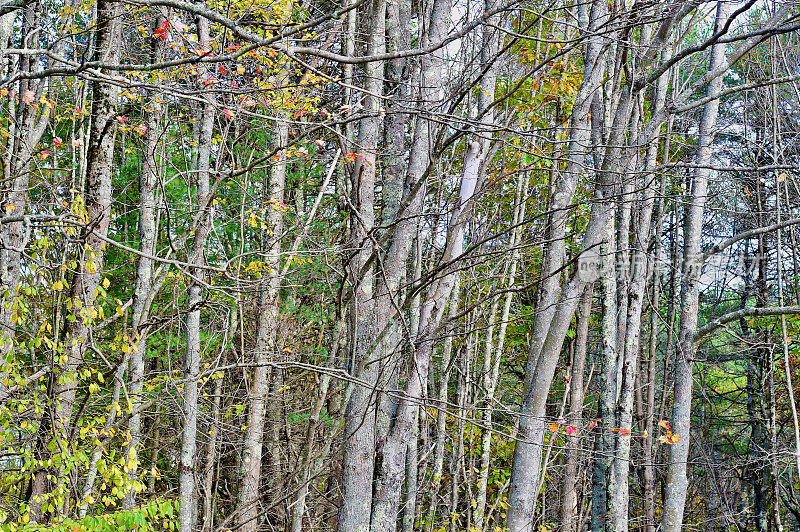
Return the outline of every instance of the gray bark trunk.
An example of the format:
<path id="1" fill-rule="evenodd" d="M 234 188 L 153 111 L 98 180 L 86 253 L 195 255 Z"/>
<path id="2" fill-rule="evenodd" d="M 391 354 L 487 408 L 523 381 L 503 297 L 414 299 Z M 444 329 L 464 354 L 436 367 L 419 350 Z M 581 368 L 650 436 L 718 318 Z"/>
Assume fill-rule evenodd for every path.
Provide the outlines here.
<path id="1" fill-rule="evenodd" d="M 127 454 L 138 453 L 142 438 L 142 416 L 138 409 L 142 396 L 145 368 L 145 356 L 147 345 L 147 328 L 144 323 L 148 320 L 152 298 L 151 293 L 154 287 L 154 261 L 149 257 L 156 256 L 158 225 L 157 221 L 159 166 L 157 152 L 159 144 L 159 128 L 162 112 L 160 103 L 161 91 L 155 90 L 150 98 L 147 106 L 151 109 L 146 116 L 146 124 L 147 128 L 142 159 L 139 183 L 139 220 L 140 250 L 145 254 L 139 257 L 133 298 L 131 322 L 133 348 L 130 353 L 128 362 L 130 375 L 129 395 L 133 412 L 128 424 L 131 439 L 126 448 Z M 153 39 L 152 48 L 152 62 L 159 62 L 161 55 L 162 39 Z M 123 497 L 123 508 L 130 509 L 135 505 L 135 493 L 132 489 Z M 138 481 L 138 468 L 134 468 L 129 474 L 132 480 Z M 154 27 L 158 26 L 164 18 L 156 17 Z"/>
<path id="2" fill-rule="evenodd" d="M 687 207 L 687 220 L 684 232 L 684 258 L 681 294 L 680 325 L 675 369 L 674 400 L 671 430 L 680 438 L 671 447 L 665 488 L 666 496 L 663 509 L 662 526 L 664 532 L 681 532 L 688 485 L 687 466 L 689 451 L 693 374 L 693 360 L 696 349 L 693 337 L 696 331 L 699 309 L 699 280 L 702 267 L 701 238 L 704 211 L 710 174 L 709 165 L 712 159 L 712 148 L 720 100 L 714 98 L 705 104 L 700 125 L 696 163 L 697 167 L 692 178 L 692 194 Z M 709 71 L 714 72 L 725 62 L 726 45 L 722 43 L 712 47 Z M 718 2 L 715 29 L 719 30 L 725 22 L 732 5 L 726 0 Z M 711 81 L 708 88 L 709 97 L 720 93 L 724 81 L 719 75 Z"/>
<path id="3" fill-rule="evenodd" d="M 351 245 L 358 250 L 348 266 L 349 283 L 354 292 L 350 302 L 350 343 L 354 366 L 351 371 L 370 386 L 377 385 L 380 372 L 379 362 L 370 356 L 375 335 L 373 324 L 373 285 L 375 276 L 372 267 L 365 269 L 373 248 L 368 243 L 368 235 L 375 225 L 374 202 L 378 139 L 381 121 L 377 113 L 382 103 L 374 96 L 365 93 L 364 110 L 375 115 L 361 120 L 358 138 L 358 148 L 363 156 L 356 159 L 351 177 L 353 213 L 351 217 Z M 342 501 L 338 517 L 339 532 L 369 532 L 375 449 L 375 427 L 376 405 L 375 390 L 361 385 L 354 385 L 351 391 L 346 411 L 342 471 Z M 372 15 L 368 53 L 372 54 L 385 52 L 385 22 L 386 0 L 374 0 L 371 11 Z M 383 61 L 376 61 L 366 65 L 367 91 L 377 95 L 382 94 Z"/>
<path id="4" fill-rule="evenodd" d="M 644 143 L 644 136 L 640 134 L 640 145 L 647 145 L 644 168 L 644 178 L 641 207 L 633 242 L 633 256 L 630 275 L 630 286 L 622 292 L 622 298 L 627 301 L 625 322 L 624 333 L 624 341 L 617 343 L 623 348 L 621 374 L 622 383 L 618 383 L 620 394 L 616 417 L 617 426 L 622 432 L 617 440 L 613 466 L 614 470 L 613 478 L 608 479 L 614 483 L 615 499 L 611 501 L 612 517 L 616 531 L 628 529 L 629 484 L 628 480 L 630 467 L 631 435 L 633 428 L 633 404 L 639 353 L 643 303 L 648 278 L 650 233 L 652 222 L 652 214 L 658 182 L 654 174 L 658 152 L 658 142 Z M 655 116 L 660 116 L 665 102 L 670 78 L 664 74 L 657 81 L 652 106 Z"/>
<path id="5" fill-rule="evenodd" d="M 258 527 L 260 488 L 265 419 L 269 387 L 270 369 L 267 364 L 275 360 L 278 319 L 280 304 L 279 295 L 281 279 L 278 273 L 281 269 L 281 238 L 283 231 L 283 207 L 286 171 L 286 158 L 283 152 L 288 142 L 288 123 L 278 121 L 275 126 L 272 142 L 273 148 L 279 150 L 280 158 L 270 167 L 269 192 L 265 204 L 267 212 L 266 221 L 269 231 L 265 236 L 270 241 L 264 262 L 267 271 L 274 273 L 265 278 L 261 291 L 259 304 L 260 310 L 256 346 L 256 367 L 254 368 L 242 463 L 242 482 L 240 486 L 237 515 L 240 529 L 244 532 L 254 532 Z"/>
<path id="6" fill-rule="evenodd" d="M 584 390 L 584 375 L 588 345 L 590 316 L 594 293 L 594 283 L 588 285 L 582 296 L 578 311 L 574 353 L 570 373 L 569 413 L 565 420 L 568 426 L 576 427 L 580 426 L 583 416 Z M 580 517 L 577 487 L 579 478 L 579 449 L 581 437 L 576 434 L 566 436 L 566 461 L 562 486 L 561 507 L 561 515 L 562 531 L 567 532 L 580 532 Z"/>
<path id="7" fill-rule="evenodd" d="M 205 279 L 206 249 L 209 231 L 210 161 L 211 157 L 215 96 L 209 91 L 200 107 L 198 119 L 200 124 L 196 173 L 197 178 L 196 201 L 199 217 L 191 247 L 189 274 L 195 278 L 190 281 L 185 321 L 187 346 L 184 371 L 185 379 L 183 397 L 183 429 L 180 458 L 179 489 L 180 504 L 179 513 L 179 524 L 182 532 L 191 532 L 197 527 L 197 491 L 196 487 L 197 465 L 197 436 L 199 405 L 198 382 L 202 352 L 201 339 L 201 308 L 203 301 L 203 287 L 201 283 Z M 202 47 L 210 47 L 209 25 L 206 19 L 198 17 L 199 42 Z"/>

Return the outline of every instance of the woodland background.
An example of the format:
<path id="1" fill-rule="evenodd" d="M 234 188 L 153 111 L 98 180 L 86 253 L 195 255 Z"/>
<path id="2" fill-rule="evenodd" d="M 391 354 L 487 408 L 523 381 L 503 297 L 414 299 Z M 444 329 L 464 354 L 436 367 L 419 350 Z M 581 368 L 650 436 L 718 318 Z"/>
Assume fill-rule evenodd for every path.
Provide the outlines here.
<path id="1" fill-rule="evenodd" d="M 800 433 L 794 385 L 800 378 L 800 267 L 797 226 L 800 221 L 800 2 L 775 0 L 354 0 L 0 0 L 0 530 L 105 530 L 413 532 L 775 530 L 800 529 Z"/>

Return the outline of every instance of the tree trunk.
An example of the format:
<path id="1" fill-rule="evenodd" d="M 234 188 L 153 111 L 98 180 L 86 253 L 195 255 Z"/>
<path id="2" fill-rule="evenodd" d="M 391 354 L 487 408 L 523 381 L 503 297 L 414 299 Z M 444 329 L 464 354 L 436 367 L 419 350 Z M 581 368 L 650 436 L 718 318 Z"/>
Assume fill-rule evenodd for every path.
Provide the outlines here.
<path id="1" fill-rule="evenodd" d="M 64 352 L 57 362 L 58 366 L 51 376 L 50 392 L 53 399 L 45 418 L 52 421 L 52 436 L 64 461 L 68 459 L 69 451 L 66 446 L 71 437 L 72 427 L 71 421 L 77 390 L 77 371 L 83 361 L 89 339 L 89 327 L 98 316 L 94 292 L 100 285 L 105 253 L 104 239 L 108 234 L 112 196 L 112 179 L 113 157 L 116 134 L 116 119 L 119 90 L 118 86 L 97 80 L 92 82 L 93 106 L 91 117 L 87 166 L 87 186 L 84 199 L 86 219 L 96 221 L 91 228 L 84 229 L 81 235 L 80 259 L 72 283 L 68 306 L 75 319 L 66 323 L 66 335 Z M 122 4 L 114 1 L 99 0 L 97 6 L 95 58 L 114 64 L 119 63 L 122 32 Z M 45 496 L 50 490 L 47 475 L 53 473 L 48 468 L 35 473 L 30 500 L 32 517 L 39 523 L 45 519 L 40 509 Z M 48 422 L 42 422 L 37 439 L 37 451 L 43 459 L 48 455 L 47 444 L 50 439 Z M 61 507 L 66 509 L 69 496 L 64 485 L 66 480 L 61 476 L 56 483 L 63 497 Z"/>
<path id="2" fill-rule="evenodd" d="M 137 410 L 141 403 L 145 370 L 145 359 L 148 327 L 144 324 L 148 320 L 154 285 L 154 260 L 150 257 L 155 256 L 158 237 L 157 211 L 159 203 L 159 163 L 157 155 L 162 111 L 160 100 L 163 93 L 159 90 L 154 90 L 147 105 L 151 109 L 146 115 L 146 132 L 139 183 L 139 219 L 140 251 L 144 254 L 139 257 L 135 282 L 131 321 L 132 347 L 129 356 L 130 387 L 129 391 L 132 413 L 128 426 L 131 438 L 126 451 L 129 456 L 138 454 L 142 438 L 142 414 Z M 160 61 L 163 40 L 159 39 L 152 39 L 152 59 L 154 63 Z M 135 505 L 135 490 L 130 490 L 124 495 L 123 508 L 130 509 Z M 129 473 L 131 480 L 138 481 L 138 467 L 134 467 Z M 164 17 L 155 17 L 154 30 L 163 22 Z"/>
<path id="3" fill-rule="evenodd" d="M 183 430 L 180 458 L 179 491 L 180 500 L 179 519 L 181 531 L 190 532 L 196 529 L 197 521 L 197 492 L 196 488 L 197 462 L 197 436 L 199 405 L 198 382 L 202 352 L 201 339 L 201 308 L 203 304 L 203 282 L 205 277 L 206 251 L 209 229 L 211 154 L 215 99 L 212 92 L 207 92 L 202 104 L 198 106 L 199 135 L 197 153 L 197 177 L 196 200 L 199 218 L 191 248 L 189 273 L 192 277 L 188 290 L 187 313 L 185 319 L 187 345 L 185 363 L 184 403 Z M 205 18 L 198 16 L 198 30 L 200 46 L 206 48 L 210 47 L 209 24 Z"/>
<path id="4" fill-rule="evenodd" d="M 680 326 L 675 370 L 674 401 L 671 430 L 680 438 L 671 447 L 665 488 L 666 498 L 663 509 L 662 524 L 664 532 L 680 532 L 682 524 L 688 486 L 687 465 L 689 450 L 693 377 L 693 361 L 696 348 L 693 336 L 696 331 L 699 308 L 699 280 L 702 266 L 701 239 L 704 212 L 710 171 L 708 167 L 712 158 L 712 145 L 720 100 L 713 98 L 705 104 L 700 124 L 696 167 L 692 181 L 692 193 L 687 210 L 687 220 L 684 232 L 684 260 L 681 293 Z M 709 71 L 715 71 L 724 63 L 726 45 L 720 42 L 712 47 Z M 715 30 L 719 31 L 726 20 L 732 4 L 726 0 L 718 2 Z M 724 80 L 719 76 L 710 81 L 707 94 L 712 97 L 719 95 Z"/>
<path id="5" fill-rule="evenodd" d="M 268 364 L 275 361 L 277 352 L 276 340 L 280 305 L 279 295 L 281 278 L 278 274 L 281 268 L 281 239 L 283 231 L 283 207 L 286 171 L 286 158 L 284 151 L 288 142 L 288 123 L 277 120 L 273 134 L 272 145 L 279 155 L 279 159 L 271 165 L 268 197 L 265 203 L 268 231 L 265 235 L 270 241 L 264 262 L 266 271 L 274 273 L 265 277 L 260 293 L 258 328 L 255 351 L 257 364 L 254 368 L 242 462 L 242 474 L 237 511 L 239 527 L 244 532 L 255 532 L 258 528 L 261 470 L 265 420 L 271 372 Z"/>
<path id="6" fill-rule="evenodd" d="M 571 365 L 570 378 L 569 413 L 566 419 L 567 426 L 578 427 L 582 424 L 584 401 L 584 377 L 589 335 L 589 325 L 594 293 L 594 283 L 588 285 L 581 299 L 578 311 L 574 353 Z M 561 492 L 561 524 L 563 532 L 580 532 L 580 511 L 577 491 L 579 467 L 579 449 L 581 437 L 576 434 L 568 435 L 566 442 L 566 461 Z"/>
<path id="7" fill-rule="evenodd" d="M 353 212 L 351 218 L 351 244 L 357 251 L 348 266 L 349 284 L 354 292 L 349 304 L 351 347 L 354 365 L 350 371 L 368 386 L 352 385 L 346 412 L 342 472 L 342 503 L 339 510 L 338 525 L 340 532 L 369 532 L 375 449 L 375 425 L 376 405 L 375 390 L 368 388 L 377 384 L 380 373 L 380 363 L 370 357 L 376 332 L 373 325 L 373 285 L 375 277 L 372 267 L 367 265 L 372 249 L 368 244 L 369 235 L 375 224 L 374 205 L 378 139 L 381 121 L 378 113 L 381 103 L 375 95 L 382 95 L 383 61 L 377 61 L 366 64 L 367 92 L 364 98 L 364 110 L 373 115 L 361 120 L 357 143 L 363 157 L 357 158 L 351 175 Z M 385 22 L 386 0 L 374 0 L 372 4 L 370 35 L 368 54 L 378 54 L 385 52 Z"/>

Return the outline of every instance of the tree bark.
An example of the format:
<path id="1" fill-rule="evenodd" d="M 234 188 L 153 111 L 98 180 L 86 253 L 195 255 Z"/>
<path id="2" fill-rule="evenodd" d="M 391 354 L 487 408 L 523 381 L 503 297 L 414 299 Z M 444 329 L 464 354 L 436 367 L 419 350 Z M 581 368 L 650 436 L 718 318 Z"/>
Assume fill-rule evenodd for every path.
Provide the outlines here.
<path id="1" fill-rule="evenodd" d="M 699 279 L 701 271 L 701 235 L 710 171 L 708 167 L 712 158 L 712 145 L 720 101 L 715 98 L 705 104 L 699 130 L 697 165 L 692 180 L 692 193 L 687 210 L 687 220 L 684 232 L 684 259 L 681 295 L 680 325 L 675 369 L 674 400 L 671 430 L 680 438 L 670 448 L 662 522 L 663 532 L 681 532 L 688 485 L 687 464 L 689 453 L 693 375 L 693 361 L 696 350 L 695 338 L 699 309 Z M 723 42 L 712 47 L 709 71 L 715 71 L 724 63 L 726 46 Z M 726 20 L 732 4 L 726 0 L 718 2 L 715 29 L 720 29 Z M 719 75 L 711 81 L 707 93 L 712 97 L 720 93 L 723 81 Z"/>
<path id="2" fill-rule="evenodd" d="M 286 122 L 276 120 L 272 142 L 273 149 L 278 150 L 279 159 L 271 165 L 268 197 L 265 203 L 269 243 L 264 263 L 266 272 L 270 272 L 262 282 L 259 307 L 258 329 L 255 350 L 257 364 L 253 371 L 252 387 L 250 393 L 248 419 L 242 461 L 242 482 L 240 486 L 237 514 L 238 523 L 242 532 L 255 532 L 258 528 L 260 488 L 265 419 L 271 372 L 268 363 L 275 360 L 277 348 L 276 342 L 280 303 L 279 297 L 281 278 L 279 274 L 281 267 L 281 239 L 284 228 L 283 220 L 284 210 L 283 206 L 286 172 L 286 158 L 284 151 L 288 142 L 289 127 Z"/>
<path id="3" fill-rule="evenodd" d="M 577 316 L 577 327 L 575 341 L 575 347 L 571 364 L 570 377 L 569 412 L 565 422 L 569 425 L 576 428 L 580 426 L 583 418 L 584 396 L 584 376 L 588 346 L 590 317 L 594 294 L 594 283 L 587 286 L 580 303 Z M 566 461 L 561 491 L 561 524 L 563 532 L 580 532 L 580 512 L 577 487 L 579 478 L 579 449 L 581 438 L 576 434 L 566 436 Z"/>
<path id="4" fill-rule="evenodd" d="M 196 172 L 196 201 L 199 217 L 191 247 L 189 273 L 192 277 L 188 291 L 187 311 L 185 321 L 187 343 L 184 374 L 185 378 L 183 395 L 184 403 L 183 429 L 180 458 L 179 489 L 180 502 L 179 521 L 181 531 L 191 532 L 196 529 L 198 504 L 196 487 L 197 465 L 197 438 L 199 403 L 198 382 L 202 352 L 201 339 L 201 308 L 203 304 L 203 282 L 205 278 L 206 250 L 209 231 L 211 151 L 215 109 L 215 98 L 212 92 L 204 94 L 204 101 L 198 107 L 199 133 Z M 200 47 L 210 48 L 209 23 L 205 18 L 198 16 L 198 30 Z"/>

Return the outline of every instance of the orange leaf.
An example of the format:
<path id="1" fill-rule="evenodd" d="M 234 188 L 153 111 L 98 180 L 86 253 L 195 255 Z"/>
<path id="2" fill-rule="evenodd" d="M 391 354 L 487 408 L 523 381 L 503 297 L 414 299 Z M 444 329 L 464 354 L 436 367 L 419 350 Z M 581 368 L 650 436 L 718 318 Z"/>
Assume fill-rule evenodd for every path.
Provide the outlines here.
<path id="1" fill-rule="evenodd" d="M 549 426 L 549 430 L 554 433 L 558 431 L 559 429 L 559 425 L 556 423 L 551 423 Z"/>

